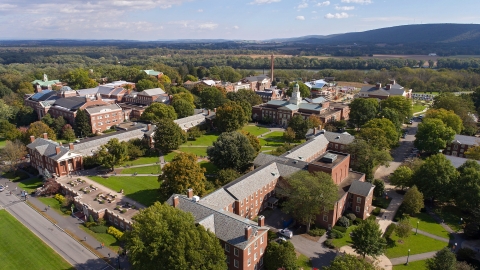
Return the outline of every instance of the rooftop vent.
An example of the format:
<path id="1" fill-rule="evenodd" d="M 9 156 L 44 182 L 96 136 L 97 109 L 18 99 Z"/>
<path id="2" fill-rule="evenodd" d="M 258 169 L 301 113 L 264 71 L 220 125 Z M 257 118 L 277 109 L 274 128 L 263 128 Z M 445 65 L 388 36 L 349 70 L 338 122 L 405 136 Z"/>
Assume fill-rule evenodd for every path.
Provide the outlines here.
<path id="1" fill-rule="evenodd" d="M 337 155 L 330 153 L 328 153 L 322 157 L 321 160 L 322 161 L 326 163 L 332 163 L 337 159 Z"/>
<path id="2" fill-rule="evenodd" d="M 301 160 L 302 158 L 302 156 L 297 157 Z"/>
<path id="3" fill-rule="evenodd" d="M 197 202 L 201 199 L 200 198 L 199 196 L 193 196 L 192 199 L 192 201 Z"/>
<path id="4" fill-rule="evenodd" d="M 275 176 L 277 174 L 275 172 L 271 172 L 272 176 Z"/>
<path id="5" fill-rule="evenodd" d="M 336 140 L 340 139 L 340 136 L 338 136 L 335 138 Z"/>

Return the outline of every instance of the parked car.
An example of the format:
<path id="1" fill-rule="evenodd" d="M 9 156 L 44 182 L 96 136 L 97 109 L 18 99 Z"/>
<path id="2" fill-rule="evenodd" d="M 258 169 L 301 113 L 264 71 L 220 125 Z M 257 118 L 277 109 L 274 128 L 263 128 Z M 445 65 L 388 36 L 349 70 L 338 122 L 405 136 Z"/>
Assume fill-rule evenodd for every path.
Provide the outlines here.
<path id="1" fill-rule="evenodd" d="M 286 242 L 287 240 L 287 239 L 283 237 L 280 237 L 275 240 L 278 244 L 279 243 Z"/>
<path id="2" fill-rule="evenodd" d="M 5 189 L 3 185 L 0 185 L 0 192 L 4 191 Z"/>
<path id="3" fill-rule="evenodd" d="M 408 133 L 403 133 L 401 137 L 401 138 L 405 139 L 407 134 Z"/>
<path id="4" fill-rule="evenodd" d="M 407 123 L 412 124 L 413 124 L 413 121 L 411 120 Z"/>
<path id="5" fill-rule="evenodd" d="M 279 233 L 280 234 L 288 238 L 292 238 L 293 236 L 293 232 L 286 228 L 284 229 L 282 229 L 278 231 Z"/>

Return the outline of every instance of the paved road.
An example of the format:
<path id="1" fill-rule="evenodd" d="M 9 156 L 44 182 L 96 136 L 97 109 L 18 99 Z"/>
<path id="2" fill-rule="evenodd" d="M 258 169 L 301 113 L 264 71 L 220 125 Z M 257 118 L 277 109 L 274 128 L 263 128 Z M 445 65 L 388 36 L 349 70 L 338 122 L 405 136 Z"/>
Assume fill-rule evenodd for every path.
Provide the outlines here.
<path id="1" fill-rule="evenodd" d="M 37 212 L 13 195 L 7 195 L 6 191 L 0 193 L 0 206 L 5 209 L 22 223 L 47 244 L 51 247 L 67 261 L 73 265 L 77 269 L 113 269 L 106 262 L 99 258 L 82 245 L 76 241 Z"/>

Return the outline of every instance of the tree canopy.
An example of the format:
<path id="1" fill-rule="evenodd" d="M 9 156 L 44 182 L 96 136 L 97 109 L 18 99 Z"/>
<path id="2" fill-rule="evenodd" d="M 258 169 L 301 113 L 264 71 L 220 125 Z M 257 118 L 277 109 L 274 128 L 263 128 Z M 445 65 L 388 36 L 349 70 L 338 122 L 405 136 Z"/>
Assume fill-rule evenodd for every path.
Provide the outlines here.
<path id="1" fill-rule="evenodd" d="M 186 194 L 187 189 L 192 188 L 195 194 L 202 196 L 206 192 L 205 189 L 206 179 L 204 173 L 205 169 L 200 166 L 195 155 L 191 153 L 180 153 L 173 158 L 171 162 L 167 164 L 163 167 L 162 172 L 158 179 L 161 184 L 160 187 L 160 192 L 162 201 L 166 200 L 173 194 Z"/>
<path id="2" fill-rule="evenodd" d="M 231 168 L 237 171 L 242 172 L 246 170 L 256 156 L 256 152 L 249 139 L 243 134 L 234 130 L 233 132 L 225 132 L 221 134 L 211 147 L 208 148 L 207 151 L 210 161 L 215 164 L 218 168 L 223 169 Z"/>
<path id="3" fill-rule="evenodd" d="M 83 137 L 88 136 L 92 133 L 92 129 L 89 116 L 87 114 L 84 110 L 78 110 L 76 115 L 75 118 L 75 132 L 77 136 L 81 136 Z"/>
<path id="4" fill-rule="evenodd" d="M 182 118 L 186 117 L 191 116 L 195 113 L 194 112 L 195 107 L 193 103 L 183 99 L 174 99 L 172 103 L 172 106 L 177 114 L 178 118 Z"/>
<path id="5" fill-rule="evenodd" d="M 418 130 L 415 136 L 416 138 L 414 142 L 415 147 L 422 151 L 434 154 L 434 153 L 438 153 L 440 149 L 445 149 L 448 143 L 449 143 L 453 140 L 455 135 L 455 131 L 451 128 L 445 125 L 440 119 L 433 118 L 423 119 L 423 122 L 418 125 Z"/>
<path id="6" fill-rule="evenodd" d="M 399 136 L 397 129 L 394 125 L 389 119 L 383 118 L 376 118 L 369 121 L 362 126 L 362 130 L 364 128 L 376 128 L 381 129 L 384 133 L 390 147 L 392 147 L 398 144 Z"/>
<path id="7" fill-rule="evenodd" d="M 154 146 L 158 149 L 165 153 L 178 149 L 180 145 L 186 142 L 186 133 L 175 123 L 170 119 L 163 119 L 156 122 L 156 128 L 154 136 Z"/>
<path id="8" fill-rule="evenodd" d="M 336 256 L 334 260 L 332 262 L 330 266 L 327 266 L 323 267 L 323 270 L 360 270 L 358 269 L 365 270 L 381 270 L 377 267 L 376 267 L 364 259 L 357 258 L 356 256 L 348 254 L 341 254 L 340 256 Z"/>
<path id="9" fill-rule="evenodd" d="M 449 111 L 442 108 L 438 109 L 431 109 L 426 112 L 425 117 L 424 119 L 433 118 L 439 119 L 448 127 L 452 128 L 455 132 L 455 133 L 459 135 L 463 128 L 463 124 L 461 118 L 452 110 Z"/>
<path id="10" fill-rule="evenodd" d="M 208 109 L 212 110 L 219 107 L 224 103 L 226 99 L 223 93 L 218 88 L 214 87 L 206 87 L 200 92 L 199 96 L 201 100 L 202 107 Z"/>
<path id="11" fill-rule="evenodd" d="M 215 119 L 215 123 L 218 129 L 223 132 L 231 132 L 237 130 L 241 128 L 248 122 L 246 118 L 245 113 L 243 109 L 240 105 L 232 101 L 230 101 L 225 103 L 217 109 Z"/>
<path id="12" fill-rule="evenodd" d="M 95 80 L 90 78 L 89 76 L 89 72 L 86 70 L 81 68 L 77 68 L 77 69 L 70 71 L 66 74 L 62 80 L 62 81 L 67 83 L 71 88 L 76 90 L 81 89 L 92 88 L 98 86 L 98 84 Z"/>
<path id="13" fill-rule="evenodd" d="M 366 255 L 374 257 L 378 256 L 384 253 L 386 246 L 386 240 L 382 237 L 382 233 L 383 234 L 375 220 L 367 219 L 359 224 L 357 227 L 352 230 L 351 236 L 353 244 L 352 245 L 353 249 L 359 254 L 363 256 L 364 259 Z"/>
<path id="14" fill-rule="evenodd" d="M 366 123 L 376 117 L 379 110 L 379 104 L 377 99 L 370 98 L 364 99 L 366 98 L 357 98 L 352 101 L 349 105 L 350 109 L 349 117 L 351 122 L 357 127 L 363 126 Z"/>
<path id="15" fill-rule="evenodd" d="M 29 142 L 30 140 L 30 136 L 34 136 L 36 138 L 43 138 L 43 134 L 47 132 L 48 139 L 55 141 L 56 139 L 56 134 L 52 129 L 42 122 L 41 121 L 37 121 L 37 122 L 32 123 L 29 127 L 25 135 L 25 141 Z"/>
<path id="16" fill-rule="evenodd" d="M 404 121 L 412 116 L 412 103 L 411 99 L 408 99 L 402 96 L 393 96 L 381 101 L 380 105 L 382 109 L 382 110 L 388 108 L 395 110 L 398 114 L 398 115 L 401 120 L 401 122 L 405 122 Z"/>
<path id="17" fill-rule="evenodd" d="M 98 163 L 113 170 L 115 166 L 120 164 L 128 159 L 128 142 L 121 142 L 116 138 L 112 138 L 114 139 L 109 140 L 107 144 L 101 145 L 99 151 L 95 153 L 95 157 Z"/>
<path id="18" fill-rule="evenodd" d="M 291 270 L 297 270 L 298 268 L 296 255 L 294 246 L 290 241 L 285 241 L 280 243 L 274 242 L 270 242 L 267 247 L 265 253 L 264 258 L 265 268 L 268 270 L 276 270 L 280 269 Z"/>
<path id="19" fill-rule="evenodd" d="M 365 127 L 367 128 L 363 128 L 357 133 L 356 138 L 364 140 L 375 148 L 379 150 L 385 150 L 390 149 L 390 143 L 388 139 L 387 138 L 385 131 L 380 128 L 373 128 Z"/>
<path id="20" fill-rule="evenodd" d="M 310 88 L 303 83 L 302 82 L 298 82 L 299 87 L 299 91 L 302 98 L 307 98 L 311 96 Z M 287 91 L 286 90 L 286 95 L 290 96 L 291 98 L 295 84 L 297 84 L 297 82 L 293 82 L 289 84 L 289 87 Z"/>
<path id="21" fill-rule="evenodd" d="M 246 101 L 252 106 L 258 105 L 262 103 L 262 98 L 253 91 L 249 90 L 241 89 L 236 92 L 228 92 L 226 96 L 229 99 L 236 102 L 245 101 Z"/>
<path id="22" fill-rule="evenodd" d="M 409 188 L 404 197 L 403 204 L 404 209 L 406 214 L 413 215 L 418 214 L 423 207 L 424 209 L 424 199 L 423 195 L 418 189 L 416 186 L 412 186 L 414 187 Z"/>
<path id="23" fill-rule="evenodd" d="M 330 210 L 338 199 L 338 188 L 334 183 L 330 175 L 323 172 L 310 173 L 307 171 L 299 171 L 286 179 L 286 183 L 279 191 L 280 195 L 287 197 L 288 199 L 284 204 L 284 211 L 291 214 L 303 224 L 307 225 L 307 233 L 310 228 L 310 224 L 314 222 L 316 216 L 322 213 L 326 209 Z"/>
<path id="24" fill-rule="evenodd" d="M 402 190 L 413 185 L 413 181 L 412 177 L 414 172 L 409 167 L 405 166 L 400 166 L 394 171 L 392 175 L 390 175 L 389 180 L 391 184 L 397 187 L 400 187 Z"/>
<path id="25" fill-rule="evenodd" d="M 462 210 L 475 209 L 480 207 L 480 164 L 472 160 L 468 160 L 458 168 L 459 175 L 458 180 L 454 183 L 455 193 L 455 202 Z M 468 195 L 465 194 L 468 193 Z"/>
<path id="26" fill-rule="evenodd" d="M 441 250 L 437 252 L 433 258 L 429 259 L 427 259 L 426 264 L 427 269 L 430 270 L 456 270 L 456 259 L 455 254 L 450 251 L 448 247 L 446 247 Z"/>
<path id="27" fill-rule="evenodd" d="M 170 106 L 163 103 L 154 102 L 149 106 L 147 107 L 141 116 L 140 120 L 151 122 L 156 122 L 164 119 L 168 119 L 173 120 L 177 119 L 177 114 L 173 106 Z"/>
<path id="28" fill-rule="evenodd" d="M 300 140 L 304 139 L 307 132 L 309 128 L 309 122 L 302 117 L 302 116 L 297 114 L 292 117 L 288 123 L 288 127 L 292 129 L 295 133 L 295 138 L 296 140 Z"/>
<path id="29" fill-rule="evenodd" d="M 379 165 L 387 165 L 393 160 L 389 152 L 385 150 L 378 150 L 372 145 L 365 141 L 361 139 L 356 139 L 347 146 L 347 152 L 351 155 L 356 157 L 352 162 L 351 166 L 354 170 L 365 173 L 367 179 L 372 180 L 374 175 L 373 168 Z"/>
<path id="30" fill-rule="evenodd" d="M 203 269 L 222 270 L 227 268 L 226 259 L 223 248 L 217 238 L 212 232 L 208 231 L 202 226 L 197 226 L 192 214 L 176 209 L 166 204 L 161 204 L 157 202 L 152 206 L 148 207 L 133 217 L 132 230 L 124 234 L 125 246 L 128 251 L 128 256 L 133 269 L 172 269 L 176 270 L 191 269 Z"/>

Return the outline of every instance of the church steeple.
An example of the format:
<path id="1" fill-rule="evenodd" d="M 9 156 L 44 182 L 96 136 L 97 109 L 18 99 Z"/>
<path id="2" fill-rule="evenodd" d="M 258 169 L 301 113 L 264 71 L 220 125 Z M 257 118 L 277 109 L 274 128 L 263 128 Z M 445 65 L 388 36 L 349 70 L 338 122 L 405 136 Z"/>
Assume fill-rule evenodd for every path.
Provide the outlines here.
<path id="1" fill-rule="evenodd" d="M 292 95 L 289 101 L 292 104 L 299 105 L 302 99 L 300 94 L 299 87 L 299 86 L 297 82 L 293 88 L 293 90 Z"/>

